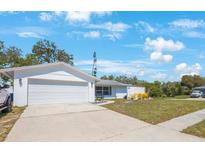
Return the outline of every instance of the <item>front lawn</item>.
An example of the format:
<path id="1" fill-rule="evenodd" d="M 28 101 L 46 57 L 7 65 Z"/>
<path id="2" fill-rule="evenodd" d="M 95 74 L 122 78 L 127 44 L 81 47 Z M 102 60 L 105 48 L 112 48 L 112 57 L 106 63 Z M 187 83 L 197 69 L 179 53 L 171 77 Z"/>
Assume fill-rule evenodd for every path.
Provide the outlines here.
<path id="1" fill-rule="evenodd" d="M 185 99 L 190 98 L 190 95 L 179 95 L 174 97 L 176 99 Z"/>
<path id="2" fill-rule="evenodd" d="M 126 104 L 127 100 L 121 101 L 116 100 L 115 103 L 104 105 L 103 106 L 114 111 L 139 119 L 152 124 L 157 124 L 179 116 L 187 114 L 201 109 L 205 108 L 205 102 L 200 101 L 196 101 L 176 100 L 171 100 L 164 98 L 156 98 L 156 99 L 144 101 L 131 101 L 127 103 Z"/>
<path id="3" fill-rule="evenodd" d="M 0 113 L 0 141 L 4 141 L 6 137 L 17 120 L 23 111 L 24 111 L 25 107 L 13 107 L 12 111 L 9 113 Z"/>
<path id="4" fill-rule="evenodd" d="M 205 139 L 205 120 L 204 120 L 199 123 L 189 127 L 183 130 L 182 132 L 185 133 L 201 137 L 204 137 Z"/>

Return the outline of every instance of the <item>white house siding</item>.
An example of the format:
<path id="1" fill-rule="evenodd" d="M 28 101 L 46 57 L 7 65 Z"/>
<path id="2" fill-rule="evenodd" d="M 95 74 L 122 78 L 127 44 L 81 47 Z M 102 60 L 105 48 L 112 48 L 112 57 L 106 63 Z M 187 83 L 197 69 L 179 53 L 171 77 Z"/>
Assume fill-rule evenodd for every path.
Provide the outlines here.
<path id="1" fill-rule="evenodd" d="M 111 89 L 112 90 L 111 95 L 107 96 L 109 95 L 104 95 L 104 99 L 111 99 L 120 98 L 124 98 L 127 94 L 127 87 L 125 86 L 112 86 Z"/>
<path id="2" fill-rule="evenodd" d="M 114 88 L 116 89 L 115 90 L 116 98 L 124 98 L 127 94 L 127 87 L 125 86 L 119 86 Z"/>
<path id="3" fill-rule="evenodd" d="M 28 88 L 29 84 L 28 83 L 28 79 L 46 79 L 56 81 L 54 80 L 73 81 L 80 82 L 84 82 L 88 85 L 88 82 L 90 86 L 88 86 L 87 85 L 88 97 L 87 102 L 94 102 L 95 99 L 94 94 L 95 85 L 94 81 L 87 78 L 80 74 L 77 74 L 77 76 L 67 72 L 66 68 L 65 68 L 58 66 L 56 67 L 51 67 L 41 68 L 37 69 L 37 68 L 31 70 L 17 71 L 14 72 L 14 105 L 21 106 L 28 105 Z M 91 86 L 91 83 L 93 83 L 93 86 Z M 81 97 L 80 94 L 79 97 Z"/>
<path id="4" fill-rule="evenodd" d="M 14 105 L 17 106 L 23 106 L 27 105 L 27 100 L 28 80 L 27 78 L 17 78 L 15 79 L 14 80 Z"/>
<path id="5" fill-rule="evenodd" d="M 126 97 L 124 96 L 128 96 L 128 97 L 133 94 L 136 93 L 143 93 L 145 92 L 145 88 L 143 87 L 138 87 L 130 86 L 132 87 L 128 86 L 130 87 L 122 86 L 112 86 L 112 92 L 111 96 L 108 96 L 104 95 L 104 98 L 107 99 L 122 98 Z"/>
<path id="6" fill-rule="evenodd" d="M 62 71 L 57 71 L 55 72 L 47 73 L 42 75 L 38 75 L 30 77 L 30 78 L 37 79 L 43 79 L 56 80 L 60 80 L 58 79 L 65 81 L 76 81 L 83 82 L 87 82 L 87 81 L 77 77 L 69 73 Z"/>
<path id="7" fill-rule="evenodd" d="M 128 97 L 136 93 L 144 93 L 145 91 L 145 87 L 138 87 L 130 86 L 132 87 L 127 87 L 127 89 Z"/>
<path id="8" fill-rule="evenodd" d="M 89 98 L 88 96 L 89 100 L 87 101 L 91 102 L 95 102 L 95 83 L 93 82 L 88 82 L 88 94 Z"/>

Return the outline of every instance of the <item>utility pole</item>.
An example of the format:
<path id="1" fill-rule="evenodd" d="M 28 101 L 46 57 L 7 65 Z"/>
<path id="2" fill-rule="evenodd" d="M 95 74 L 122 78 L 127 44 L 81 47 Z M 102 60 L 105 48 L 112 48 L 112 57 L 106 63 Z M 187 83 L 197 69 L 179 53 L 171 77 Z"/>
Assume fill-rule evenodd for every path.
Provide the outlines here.
<path id="1" fill-rule="evenodd" d="M 93 57 L 93 63 L 92 72 L 92 76 L 95 76 L 96 78 L 97 72 L 97 59 L 96 52 L 94 50 Z"/>

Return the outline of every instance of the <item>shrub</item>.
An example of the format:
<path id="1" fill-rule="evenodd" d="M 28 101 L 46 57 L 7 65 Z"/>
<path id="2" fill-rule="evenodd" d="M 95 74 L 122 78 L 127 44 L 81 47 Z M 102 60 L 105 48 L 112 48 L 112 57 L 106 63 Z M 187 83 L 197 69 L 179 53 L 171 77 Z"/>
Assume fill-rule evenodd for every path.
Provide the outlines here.
<path id="1" fill-rule="evenodd" d="M 140 100 L 138 99 L 143 100 L 150 98 L 149 97 L 147 93 L 136 93 L 132 95 L 128 98 L 130 99 L 133 100 Z"/>

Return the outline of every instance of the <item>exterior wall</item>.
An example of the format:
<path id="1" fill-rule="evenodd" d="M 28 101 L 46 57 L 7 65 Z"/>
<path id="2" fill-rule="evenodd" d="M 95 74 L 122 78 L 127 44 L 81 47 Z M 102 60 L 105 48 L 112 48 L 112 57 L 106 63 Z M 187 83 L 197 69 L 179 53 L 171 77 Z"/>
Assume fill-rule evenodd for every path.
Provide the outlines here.
<path id="1" fill-rule="evenodd" d="M 86 82 L 86 81 L 71 74 L 63 71 L 56 71 L 58 72 L 53 72 L 41 75 L 33 76 L 32 77 L 32 78 L 41 79 L 46 79 L 55 80 L 59 80 L 59 76 L 60 78 L 60 80 L 69 81 L 75 81 Z"/>
<path id="2" fill-rule="evenodd" d="M 28 93 L 28 79 L 26 78 L 15 78 L 14 81 L 14 105 L 17 106 L 25 106 L 27 105 Z"/>
<path id="3" fill-rule="evenodd" d="M 127 87 L 123 86 L 124 87 L 116 87 L 116 98 L 124 98 L 127 94 Z"/>
<path id="4" fill-rule="evenodd" d="M 136 93 L 143 93 L 145 92 L 145 88 L 143 87 L 137 87 L 131 86 L 133 87 L 118 86 L 112 86 L 112 95 L 110 96 L 104 96 L 104 99 L 111 99 L 120 98 L 124 98 L 125 96 L 129 96 L 128 97 L 133 94 Z"/>
<path id="5" fill-rule="evenodd" d="M 136 93 L 144 93 L 145 91 L 145 87 L 137 87 L 131 86 L 133 87 L 127 87 L 128 91 L 127 89 L 128 95 L 128 97 Z"/>
<path id="6" fill-rule="evenodd" d="M 124 98 L 127 94 L 127 87 L 123 86 L 112 86 L 112 92 L 111 96 L 106 96 L 105 94 L 104 99 L 111 99 L 120 98 Z"/>
<path id="7" fill-rule="evenodd" d="M 88 98 L 89 100 L 87 101 L 91 102 L 95 102 L 95 83 L 93 82 L 89 82 L 88 85 L 88 96 L 89 94 Z"/>
<path id="8" fill-rule="evenodd" d="M 30 72 L 26 74 L 30 77 L 28 78 L 37 79 L 41 79 L 56 80 L 71 81 L 88 82 L 71 74 L 63 71 L 54 71 L 56 72 L 51 72 L 39 75 L 34 75 L 32 74 L 34 73 Z M 21 78 L 21 74 L 19 74 L 20 76 Z"/>

